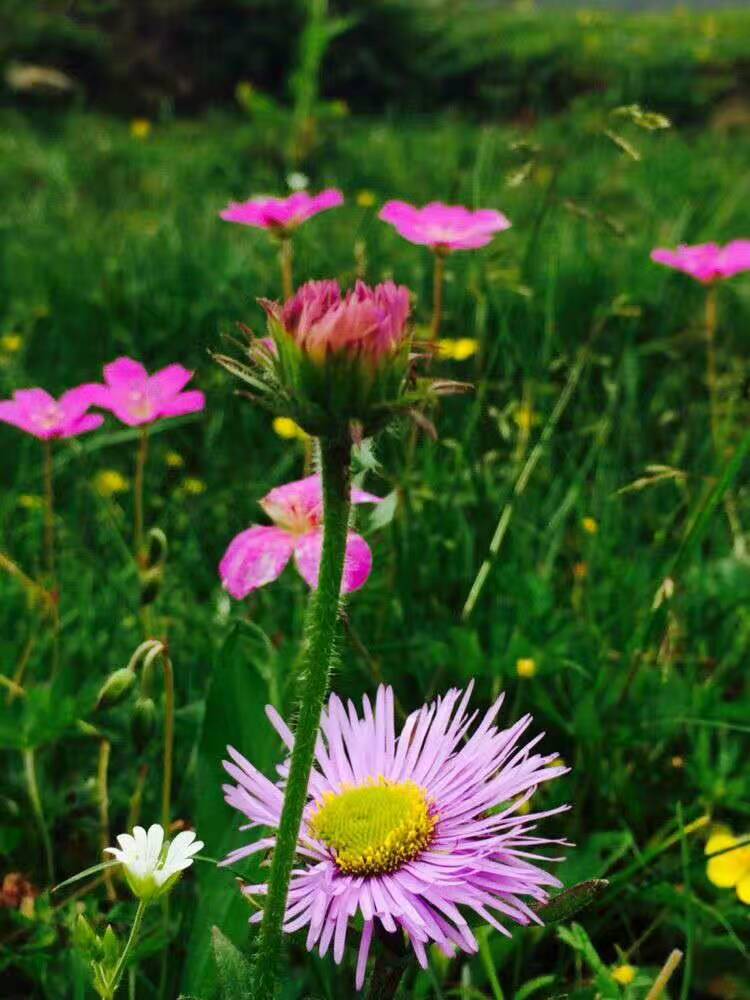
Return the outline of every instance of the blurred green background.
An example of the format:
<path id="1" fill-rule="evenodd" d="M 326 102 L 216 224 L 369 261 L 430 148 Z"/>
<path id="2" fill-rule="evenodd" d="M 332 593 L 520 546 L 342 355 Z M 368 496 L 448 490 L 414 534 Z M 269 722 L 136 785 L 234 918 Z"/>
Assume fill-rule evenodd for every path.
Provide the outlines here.
<path id="1" fill-rule="evenodd" d="M 348 204 L 307 223 L 296 237 L 296 276 L 401 280 L 414 290 L 417 323 L 430 319 L 431 259 L 376 219 L 388 197 L 500 208 L 514 225 L 481 252 L 456 254 L 448 261 L 444 336 L 476 339 L 477 354 L 438 369 L 476 387 L 432 412 L 438 440 L 398 426 L 357 459 L 369 488 L 394 501 L 359 523 L 375 553 L 374 575 L 350 603 L 334 688 L 355 698 L 385 679 L 408 711 L 447 687 L 475 680 L 480 704 L 505 689 L 507 719 L 529 710 L 573 772 L 538 795 L 539 806 L 574 805 L 544 831 L 576 842 L 559 871 L 566 885 L 606 875 L 611 887 L 572 926 L 515 931 L 511 942 L 482 931 L 479 957 L 433 958 L 429 971 L 408 976 L 404 997 L 643 999 L 673 947 L 686 955 L 665 996 L 748 998 L 750 907 L 706 878 L 705 837 L 719 823 L 742 835 L 750 828 L 749 705 L 750 567 L 746 552 L 748 419 L 750 280 L 741 276 L 719 288 L 719 396 L 723 449 L 716 455 L 708 430 L 702 287 L 649 261 L 652 246 L 750 236 L 750 11 L 681 9 L 650 13 L 509 6 L 469 0 L 278 4 L 271 0 L 38 3 L 5 0 L 0 15 L 0 396 L 34 384 L 54 392 L 100 377 L 101 365 L 125 352 L 156 369 L 176 360 L 192 367 L 209 400 L 201 418 L 163 422 L 152 436 L 147 473 L 147 521 L 168 537 L 167 569 L 151 614 L 170 644 L 178 682 L 174 817 L 197 828 L 214 858 L 246 840 L 222 798 L 220 760 L 229 741 L 270 774 L 281 753 L 261 711 L 271 696 L 290 711 L 306 591 L 293 572 L 239 605 L 222 593 L 215 567 L 231 536 L 262 516 L 256 501 L 273 486 L 303 474 L 304 445 L 283 439 L 208 356 L 236 335 L 237 321 L 261 329 L 256 297 L 280 294 L 275 248 L 262 234 L 217 219 L 229 198 L 339 185 Z M 0 972 L 7 997 L 89 997 L 86 964 L 69 942 L 76 912 L 126 931 L 133 908 L 122 885 L 113 903 L 97 885 L 78 899 L 51 896 L 27 766 L 32 755 L 58 880 L 98 861 L 102 834 L 101 747 L 110 745 L 107 827 L 113 836 L 138 812 L 147 823 L 159 813 L 161 705 L 150 737 L 133 729 L 134 698 L 106 712 L 93 707 L 103 678 L 125 663 L 143 634 L 138 575 L 131 553 L 135 436 L 109 420 L 103 430 L 55 449 L 61 629 L 58 672 L 47 615 L 17 573 L 0 575 L 0 757 L 0 879 L 17 872 L 29 883 L 24 907 L 5 891 L 0 910 Z M 203 864 L 180 884 L 171 907 L 167 996 L 211 997 L 216 977 L 210 946 L 213 924 L 244 947 L 248 912 L 231 874 Z M 42 579 L 41 448 L 10 427 L 0 426 L 0 550 L 33 579 Z M 353 965 L 309 958 L 294 938 L 285 997 L 350 997 Z M 157 997 L 164 932 L 155 913 L 139 952 L 135 996 Z M 464 607 L 502 516 L 510 519 L 475 605 Z M 733 529 L 714 491 L 723 476 L 738 520 Z M 535 676 L 519 676 L 518 661 L 530 659 Z"/>

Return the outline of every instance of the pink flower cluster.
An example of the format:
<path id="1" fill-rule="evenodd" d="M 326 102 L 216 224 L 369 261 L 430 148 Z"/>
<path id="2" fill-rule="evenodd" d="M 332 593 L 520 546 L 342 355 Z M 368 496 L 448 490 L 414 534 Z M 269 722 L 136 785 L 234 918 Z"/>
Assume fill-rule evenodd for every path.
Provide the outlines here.
<path id="1" fill-rule="evenodd" d="M 656 262 L 681 271 L 703 283 L 710 283 L 732 277 L 739 273 L 750 270 L 750 240 L 739 239 L 722 246 L 714 242 L 695 245 L 680 245 L 675 249 L 655 248 L 651 254 L 652 260 Z"/>
<path id="2" fill-rule="evenodd" d="M 205 395 L 199 391 L 181 392 L 194 373 L 177 364 L 170 365 L 150 376 L 142 365 L 132 359 L 123 357 L 104 367 L 105 384 L 87 383 L 66 392 L 57 401 L 40 387 L 16 391 L 12 400 L 0 401 L 0 422 L 8 423 L 42 440 L 73 437 L 100 427 L 104 419 L 102 415 L 87 412 L 93 406 L 108 410 L 127 426 L 139 426 L 152 423 L 159 419 L 201 411 L 205 405 Z"/>
<path id="3" fill-rule="evenodd" d="M 244 202 L 232 202 L 219 214 L 223 220 L 268 230 L 279 235 L 289 234 L 301 224 L 317 214 L 343 204 L 343 194 L 338 189 L 327 189 L 314 196 L 302 191 L 285 198 L 257 196 Z"/>
<path id="4" fill-rule="evenodd" d="M 309 281 L 303 285 L 291 299 L 281 306 L 277 303 L 262 301 L 269 315 L 296 343 L 305 353 L 315 358 L 324 358 L 327 354 L 340 352 L 377 359 L 394 351 L 402 343 L 410 310 L 409 290 L 390 281 L 371 288 L 360 281 L 343 297 L 338 281 Z"/>
<path id="5" fill-rule="evenodd" d="M 242 599 L 254 590 L 277 579 L 293 555 L 298 572 L 313 589 L 317 586 L 323 542 L 323 506 L 321 476 L 315 475 L 272 489 L 259 503 L 275 526 L 252 526 L 239 534 L 231 541 L 220 563 L 219 572 L 223 585 L 234 598 Z M 346 548 L 342 592 L 347 593 L 359 589 L 371 574 L 372 554 L 367 542 L 354 532 L 349 532 Z M 352 504 L 379 503 L 382 499 L 353 487 L 351 497 Z"/>

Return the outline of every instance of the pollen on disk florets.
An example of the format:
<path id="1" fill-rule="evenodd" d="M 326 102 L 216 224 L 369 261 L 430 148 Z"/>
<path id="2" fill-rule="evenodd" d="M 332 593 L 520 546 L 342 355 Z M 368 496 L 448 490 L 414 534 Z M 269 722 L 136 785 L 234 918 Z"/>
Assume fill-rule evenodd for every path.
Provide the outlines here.
<path id="1" fill-rule="evenodd" d="M 310 833 L 333 851 L 337 867 L 346 875 L 372 876 L 395 871 L 414 858 L 430 844 L 437 819 L 424 790 L 412 781 L 394 782 L 381 778 L 356 787 L 346 786 L 336 793 L 326 793 L 309 822 Z"/>

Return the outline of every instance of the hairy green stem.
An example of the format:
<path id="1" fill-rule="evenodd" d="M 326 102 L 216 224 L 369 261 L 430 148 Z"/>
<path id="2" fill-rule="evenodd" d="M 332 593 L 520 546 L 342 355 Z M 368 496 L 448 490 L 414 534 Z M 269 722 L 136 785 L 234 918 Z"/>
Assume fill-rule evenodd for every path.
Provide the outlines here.
<path id="1" fill-rule="evenodd" d="M 145 910 L 147 904 L 140 900 L 136 912 L 129 936 L 124 949 L 120 956 L 109 984 L 111 990 L 110 997 L 114 997 L 117 991 L 126 963 L 129 954 L 136 943 Z"/>
<path id="2" fill-rule="evenodd" d="M 136 457 L 134 492 L 134 542 L 135 556 L 139 566 L 142 565 L 144 544 L 144 487 L 145 469 L 148 451 L 148 429 L 143 427 L 139 436 Z"/>
<path id="3" fill-rule="evenodd" d="M 281 271 L 283 299 L 287 300 L 293 296 L 293 247 L 292 238 L 288 236 L 281 239 L 279 249 L 279 258 Z"/>
<path id="4" fill-rule="evenodd" d="M 322 709 L 327 692 L 340 608 L 340 595 L 350 508 L 350 442 L 336 439 L 320 439 L 324 504 L 324 537 L 318 587 L 311 595 L 306 622 L 306 639 L 302 662 L 298 717 L 283 808 L 274 851 L 255 964 L 254 993 L 256 1000 L 272 1000 L 276 993 L 282 947 L 282 929 L 291 872 L 296 851 L 303 810 L 307 799 L 309 779 Z"/>
<path id="5" fill-rule="evenodd" d="M 43 470 L 44 475 L 45 510 L 44 531 L 45 568 L 52 582 L 52 587 L 54 591 L 55 559 L 54 514 L 54 489 L 52 444 L 48 439 L 43 442 L 44 452 Z"/>
<path id="6" fill-rule="evenodd" d="M 439 336 L 442 323 L 443 309 L 443 298 L 445 267 L 445 253 L 440 251 L 435 251 L 434 256 L 433 297 L 433 310 L 431 324 L 431 335 L 433 340 L 437 340 Z"/>

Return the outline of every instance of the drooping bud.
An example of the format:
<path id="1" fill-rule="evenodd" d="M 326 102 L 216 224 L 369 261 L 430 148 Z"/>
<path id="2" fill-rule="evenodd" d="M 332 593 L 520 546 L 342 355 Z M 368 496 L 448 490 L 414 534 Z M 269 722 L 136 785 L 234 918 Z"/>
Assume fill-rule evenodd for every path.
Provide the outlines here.
<path id="1" fill-rule="evenodd" d="M 109 708 L 122 702 L 131 691 L 136 681 L 136 674 L 131 665 L 118 669 L 111 673 L 102 686 L 97 697 L 96 709 Z"/>
<path id="2" fill-rule="evenodd" d="M 137 752 L 142 753 L 148 745 L 154 734 L 156 727 L 156 707 L 153 698 L 140 696 L 133 705 L 130 728 L 132 741 Z"/>

